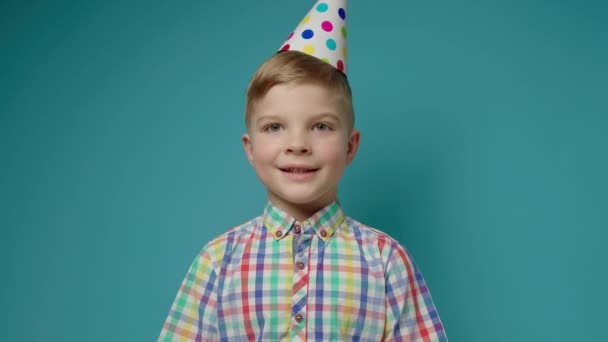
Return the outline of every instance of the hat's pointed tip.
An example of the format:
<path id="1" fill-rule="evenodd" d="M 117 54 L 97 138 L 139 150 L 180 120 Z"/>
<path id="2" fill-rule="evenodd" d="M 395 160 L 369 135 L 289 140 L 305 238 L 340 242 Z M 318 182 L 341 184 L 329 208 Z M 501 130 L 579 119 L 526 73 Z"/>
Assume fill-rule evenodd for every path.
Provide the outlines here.
<path id="1" fill-rule="evenodd" d="M 320 59 L 330 64 L 340 71 L 346 74 L 346 66 L 347 60 L 346 56 L 347 40 L 346 20 L 347 16 L 346 0 L 320 0 L 315 3 L 306 16 L 302 19 L 297 27 L 293 30 L 284 43 L 280 47 L 279 51 L 299 51 Z"/>

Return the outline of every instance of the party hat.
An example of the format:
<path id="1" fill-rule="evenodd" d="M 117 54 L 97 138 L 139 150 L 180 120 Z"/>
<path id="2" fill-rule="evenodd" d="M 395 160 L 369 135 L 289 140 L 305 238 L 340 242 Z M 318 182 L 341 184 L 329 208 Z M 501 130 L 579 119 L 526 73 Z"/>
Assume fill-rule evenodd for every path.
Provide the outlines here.
<path id="1" fill-rule="evenodd" d="M 319 0 L 311 9 L 283 44 L 279 51 L 291 50 L 300 51 L 320 59 L 328 63 L 346 74 L 347 67 L 346 62 L 347 47 L 346 40 L 347 33 L 346 28 L 346 6 L 347 0 Z"/>

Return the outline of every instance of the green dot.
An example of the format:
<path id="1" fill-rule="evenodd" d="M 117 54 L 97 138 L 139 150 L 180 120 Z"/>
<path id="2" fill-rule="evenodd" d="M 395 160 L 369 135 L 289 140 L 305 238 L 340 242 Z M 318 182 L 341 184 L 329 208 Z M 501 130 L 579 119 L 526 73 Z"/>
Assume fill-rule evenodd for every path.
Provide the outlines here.
<path id="1" fill-rule="evenodd" d="M 343 26 L 341 30 L 342 35 L 345 39 L 347 36 L 347 31 L 345 26 Z"/>

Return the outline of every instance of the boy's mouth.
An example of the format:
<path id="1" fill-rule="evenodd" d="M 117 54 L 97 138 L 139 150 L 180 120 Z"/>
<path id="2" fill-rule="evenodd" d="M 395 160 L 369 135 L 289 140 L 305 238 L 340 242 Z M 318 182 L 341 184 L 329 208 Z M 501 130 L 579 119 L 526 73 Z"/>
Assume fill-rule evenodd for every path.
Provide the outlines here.
<path id="1" fill-rule="evenodd" d="M 281 171 L 294 174 L 304 174 L 314 172 L 318 170 L 319 169 L 307 168 L 300 168 L 291 167 L 287 168 L 280 168 Z"/>

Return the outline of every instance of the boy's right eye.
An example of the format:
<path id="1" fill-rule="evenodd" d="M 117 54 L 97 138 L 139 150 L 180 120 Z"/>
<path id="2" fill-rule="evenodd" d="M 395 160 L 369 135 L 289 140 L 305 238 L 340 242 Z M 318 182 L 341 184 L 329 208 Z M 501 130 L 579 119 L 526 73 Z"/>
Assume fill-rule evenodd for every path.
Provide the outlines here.
<path id="1" fill-rule="evenodd" d="M 277 132 L 281 129 L 281 125 L 277 123 L 273 123 L 266 126 L 265 125 L 264 131 L 271 132 Z"/>

